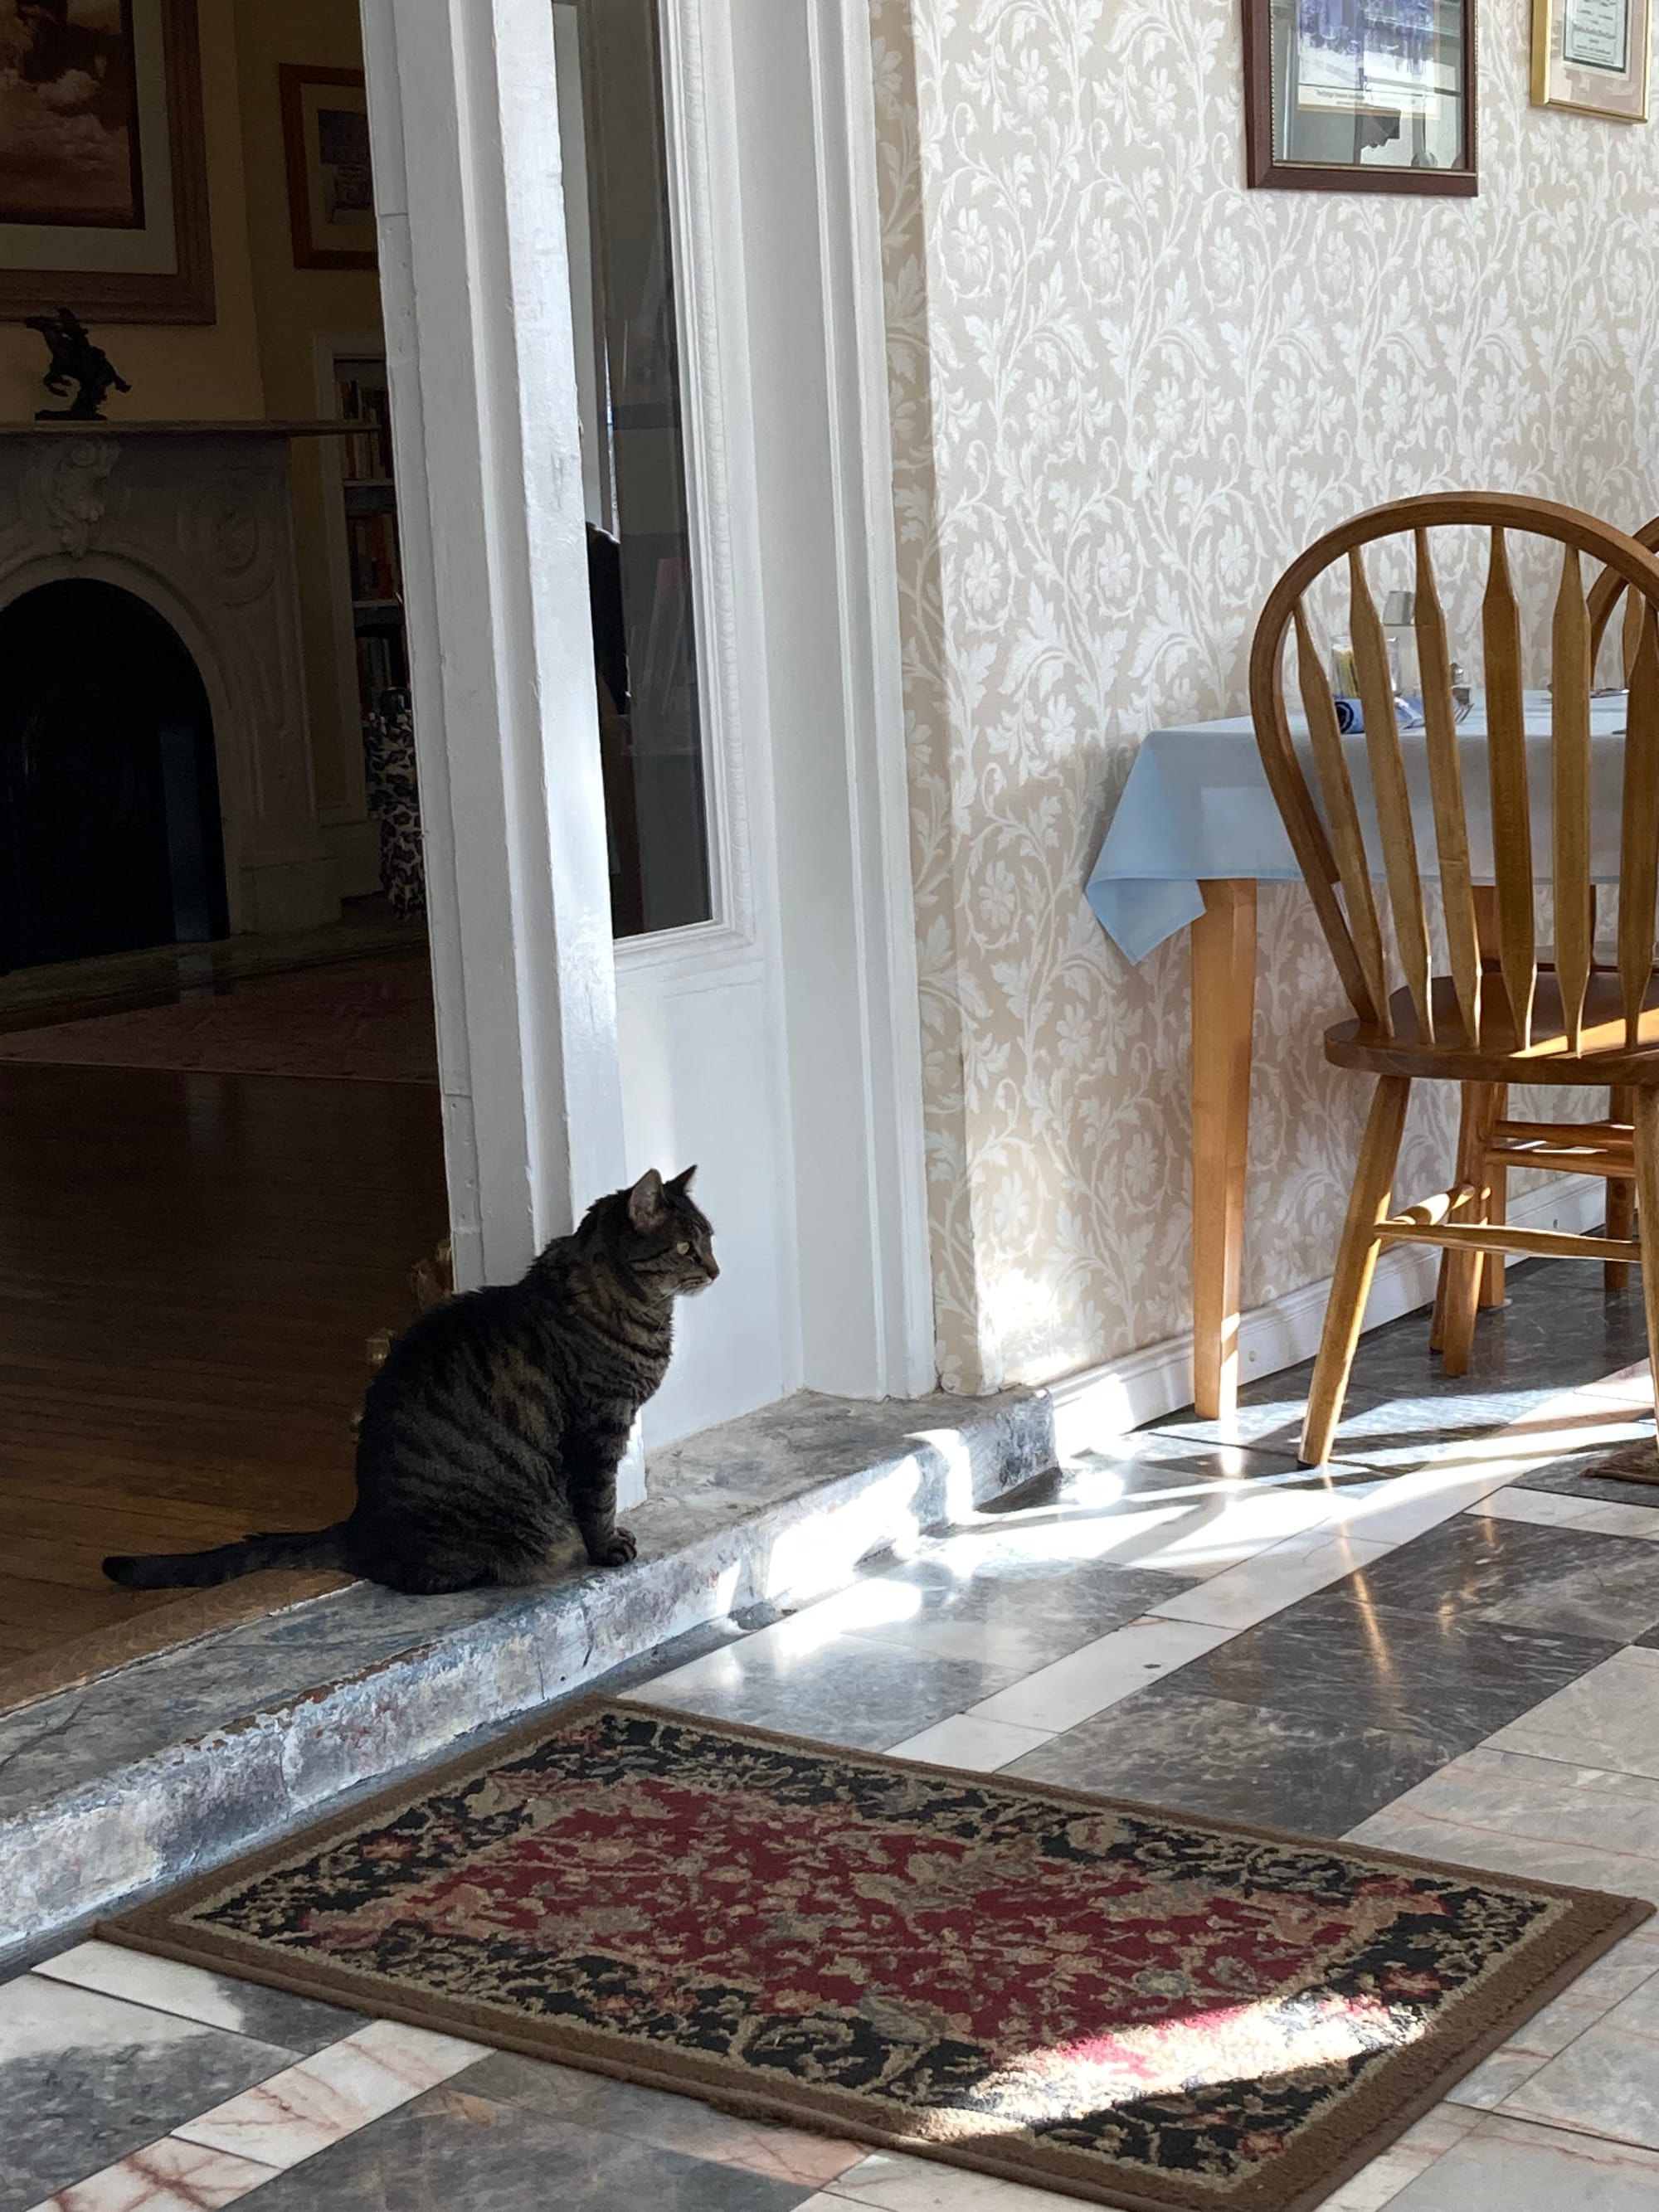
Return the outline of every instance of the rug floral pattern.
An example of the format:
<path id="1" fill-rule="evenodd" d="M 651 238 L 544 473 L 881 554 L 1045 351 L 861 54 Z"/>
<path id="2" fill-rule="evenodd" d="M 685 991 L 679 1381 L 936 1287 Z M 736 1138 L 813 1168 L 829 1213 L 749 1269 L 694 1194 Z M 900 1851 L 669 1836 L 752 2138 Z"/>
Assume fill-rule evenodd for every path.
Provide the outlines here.
<path id="1" fill-rule="evenodd" d="M 1392 1860 L 1352 1846 L 1273 1838 L 1028 1785 L 905 1766 L 616 1704 L 584 1709 L 530 1743 L 199 1895 L 169 1923 L 234 1946 L 230 1958 L 281 1954 L 421 1997 L 439 2025 L 448 2002 L 551 2038 L 549 2057 L 611 2049 L 654 2078 L 732 2087 L 785 2115 L 856 2113 L 885 2138 L 997 2154 L 1004 2169 L 1129 2203 L 1267 2206 L 1305 2164 L 1297 2148 L 1358 2099 L 1376 2128 L 1375 2077 L 1412 2057 L 1526 1949 L 1561 1936 L 1564 1919 L 1615 1902 Z"/>

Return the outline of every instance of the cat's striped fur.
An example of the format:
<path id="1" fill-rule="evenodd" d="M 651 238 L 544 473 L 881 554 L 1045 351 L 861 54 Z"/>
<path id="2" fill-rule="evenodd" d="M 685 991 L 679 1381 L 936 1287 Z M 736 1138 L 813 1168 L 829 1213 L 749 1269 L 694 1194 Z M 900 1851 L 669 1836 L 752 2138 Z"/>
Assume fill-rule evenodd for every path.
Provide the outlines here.
<path id="1" fill-rule="evenodd" d="M 690 1170 L 665 1183 L 655 1170 L 594 1204 L 574 1234 L 550 1243 L 519 1284 L 477 1290 L 431 1307 L 398 1338 L 368 1391 L 358 1437 L 356 1506 L 347 1520 L 320 1531 L 258 1534 L 207 1553 L 106 1559 L 103 1569 L 112 1580 L 135 1589 L 210 1585 L 271 1565 L 340 1568 L 406 1592 L 424 1594 L 541 1579 L 582 1552 L 594 1565 L 621 1565 L 635 1557 L 634 1538 L 616 1523 L 616 1476 L 638 1410 L 658 1389 L 670 1364 L 675 1298 L 703 1289 L 717 1277 L 710 1225 L 689 1195 Z"/>

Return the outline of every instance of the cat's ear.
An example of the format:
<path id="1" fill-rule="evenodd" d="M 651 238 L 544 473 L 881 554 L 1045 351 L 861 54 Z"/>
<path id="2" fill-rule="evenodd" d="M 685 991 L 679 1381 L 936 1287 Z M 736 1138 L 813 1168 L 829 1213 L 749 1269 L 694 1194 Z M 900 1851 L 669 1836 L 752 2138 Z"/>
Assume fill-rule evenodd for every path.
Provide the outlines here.
<path id="1" fill-rule="evenodd" d="M 686 1194 L 697 1171 L 696 1164 L 693 1164 L 667 1183 L 666 1188 L 669 1193 L 676 1196 L 683 1196 Z"/>
<path id="2" fill-rule="evenodd" d="M 659 1173 L 655 1168 L 647 1170 L 630 1189 L 628 1198 L 628 1212 L 630 1224 L 636 1231 L 645 1231 L 653 1226 L 659 1219 L 663 1212 L 664 1185 Z"/>

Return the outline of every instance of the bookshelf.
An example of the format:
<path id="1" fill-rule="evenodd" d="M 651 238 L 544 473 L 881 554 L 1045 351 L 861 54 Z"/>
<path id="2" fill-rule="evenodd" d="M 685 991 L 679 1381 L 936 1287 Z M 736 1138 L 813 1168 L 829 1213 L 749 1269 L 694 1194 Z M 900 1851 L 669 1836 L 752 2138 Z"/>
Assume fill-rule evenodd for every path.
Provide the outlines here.
<path id="1" fill-rule="evenodd" d="M 334 362 L 340 418 L 357 427 L 340 441 L 341 487 L 360 719 L 366 722 L 378 711 L 386 692 L 406 693 L 409 679 L 402 572 L 398 546 L 386 368 L 384 357 L 339 355 Z"/>

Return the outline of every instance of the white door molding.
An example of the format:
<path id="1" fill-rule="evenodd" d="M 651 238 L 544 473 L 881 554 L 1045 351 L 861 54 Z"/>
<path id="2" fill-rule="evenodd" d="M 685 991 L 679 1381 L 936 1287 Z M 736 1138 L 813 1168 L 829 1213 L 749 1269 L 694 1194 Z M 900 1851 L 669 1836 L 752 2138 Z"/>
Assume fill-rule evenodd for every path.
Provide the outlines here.
<path id="1" fill-rule="evenodd" d="M 458 1283 L 511 1279 L 598 1194 L 622 1182 L 621 1100 L 604 810 L 596 724 L 567 246 L 562 219 L 552 15 L 542 0 L 362 0 L 437 1010 L 446 1139 Z"/>
<path id="2" fill-rule="evenodd" d="M 926 1164 L 923 1069 L 905 722 L 872 40 L 868 0 L 813 0 L 809 23 L 816 90 L 815 112 L 846 728 L 861 1036 L 863 1039 L 868 1257 L 875 1292 L 870 1348 L 872 1380 L 881 1395 L 919 1396 L 937 1384 Z"/>

